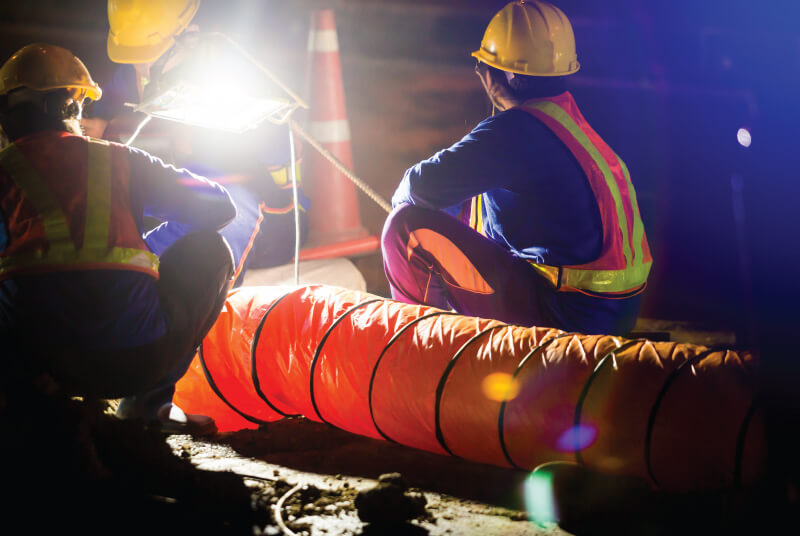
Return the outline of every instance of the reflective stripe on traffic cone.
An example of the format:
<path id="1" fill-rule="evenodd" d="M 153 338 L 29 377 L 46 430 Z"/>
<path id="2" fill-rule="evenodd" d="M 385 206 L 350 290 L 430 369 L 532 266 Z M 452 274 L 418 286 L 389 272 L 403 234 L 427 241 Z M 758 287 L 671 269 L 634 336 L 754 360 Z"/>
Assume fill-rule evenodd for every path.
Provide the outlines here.
<path id="1" fill-rule="evenodd" d="M 356 189 L 353 183 L 328 161 L 315 151 L 307 151 L 305 161 L 304 179 L 306 192 L 311 201 L 309 215 L 309 236 L 307 247 L 301 255 L 302 259 L 350 255 L 378 249 L 378 237 L 369 236 L 361 223 Z M 347 118 L 339 55 L 338 39 L 333 10 L 316 10 L 312 15 L 308 44 L 310 84 L 310 118 L 309 133 L 349 168 L 353 167 L 349 124 Z"/>

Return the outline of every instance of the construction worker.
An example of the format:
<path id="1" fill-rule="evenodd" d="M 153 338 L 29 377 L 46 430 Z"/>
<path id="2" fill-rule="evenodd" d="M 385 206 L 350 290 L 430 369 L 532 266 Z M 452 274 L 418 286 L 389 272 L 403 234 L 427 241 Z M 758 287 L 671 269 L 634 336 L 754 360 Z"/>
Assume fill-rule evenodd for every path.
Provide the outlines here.
<path id="1" fill-rule="evenodd" d="M 479 49 L 471 54 L 476 58 L 476 72 L 497 113 L 481 122 L 459 142 L 408 169 L 392 199 L 394 209 L 385 224 L 382 240 L 385 270 L 395 299 L 409 303 L 425 304 L 516 324 L 548 326 L 576 332 L 626 334 L 634 327 L 651 261 L 634 189 L 625 164 L 586 122 L 565 85 L 566 78 L 579 70 L 571 24 L 561 9 L 542 1 L 518 1 L 507 4 L 489 23 Z"/>
<path id="2" fill-rule="evenodd" d="M 0 69 L 0 124 L 11 143 L 0 152 L 0 335 L 3 384 L 15 383 L 22 378 L 49 377 L 68 392 L 107 398 L 124 397 L 125 417 L 159 420 L 166 432 L 210 433 L 215 430 L 213 421 L 205 416 L 186 415 L 171 402 L 175 382 L 185 373 L 198 345 L 218 315 L 229 288 L 233 270 L 232 252 L 218 231 L 235 217 L 235 207 L 224 187 L 183 169 L 178 169 L 141 150 L 82 136 L 79 123 L 84 99 L 98 100 L 102 93 L 82 62 L 65 48 L 39 43 L 20 48 Z M 181 236 L 158 257 L 148 245 L 163 233 Z M 164 221 L 160 226 L 143 237 L 145 215 Z"/>
<path id="3" fill-rule="evenodd" d="M 293 258 L 295 229 L 293 192 L 291 180 L 288 134 L 285 129 L 269 124 L 245 133 L 234 134 L 196 126 L 187 126 L 159 121 L 157 134 L 149 137 L 144 130 L 135 144 L 224 185 L 237 205 L 237 218 L 221 231 L 232 249 L 236 263 L 235 286 L 241 285 L 247 269 L 276 266 L 287 263 Z M 109 58 L 120 65 L 105 88 L 106 98 L 92 106 L 83 124 L 88 134 L 106 139 L 126 142 L 144 117 L 126 107 L 126 103 L 140 103 L 149 85 L 166 72 L 180 65 L 191 56 L 198 32 L 197 26 L 191 24 L 200 6 L 200 0 L 167 0 L 156 2 L 145 0 L 108 0 L 109 30 L 107 48 Z M 307 236 L 307 221 L 305 214 L 309 202 L 300 189 L 301 237 Z M 216 73 L 201 73 L 205 79 Z"/>

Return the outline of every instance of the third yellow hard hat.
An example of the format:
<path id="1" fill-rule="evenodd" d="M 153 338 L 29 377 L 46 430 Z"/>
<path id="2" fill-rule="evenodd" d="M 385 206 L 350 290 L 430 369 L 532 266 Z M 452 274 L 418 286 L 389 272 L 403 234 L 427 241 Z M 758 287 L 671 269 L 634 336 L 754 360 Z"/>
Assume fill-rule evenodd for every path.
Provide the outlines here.
<path id="1" fill-rule="evenodd" d="M 577 59 L 573 29 L 566 15 L 557 7 L 546 2 L 535 0 L 519 0 L 508 4 L 494 16 L 487 27 L 479 50 L 473 52 L 472 56 L 485 63 L 500 70 L 531 76 L 559 76 L 573 74 L 579 70 L 580 65 Z"/>
<path id="2" fill-rule="evenodd" d="M 173 44 L 175 37 L 185 30 L 198 10 L 200 0 L 108 0 L 108 8 L 109 30 L 107 44 L 108 55 L 111 60 L 118 63 L 148 63 L 156 60 Z"/>
<path id="3" fill-rule="evenodd" d="M 102 92 L 98 84 L 94 82 L 82 61 L 65 48 L 45 43 L 35 43 L 26 46 L 14 53 L 0 69 L 0 95 L 5 95 L 16 89 L 24 88 L 36 91 L 50 91 L 58 89 L 70 89 L 80 91 L 93 100 L 100 99 Z"/>

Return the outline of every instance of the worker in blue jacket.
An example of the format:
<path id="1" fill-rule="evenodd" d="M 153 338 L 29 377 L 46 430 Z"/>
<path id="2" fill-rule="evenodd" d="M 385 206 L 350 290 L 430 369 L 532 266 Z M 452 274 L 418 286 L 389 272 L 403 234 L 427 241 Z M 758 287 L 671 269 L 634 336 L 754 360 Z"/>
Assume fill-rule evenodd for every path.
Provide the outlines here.
<path id="1" fill-rule="evenodd" d="M 235 286 L 242 285 L 247 268 L 266 268 L 291 262 L 295 249 L 295 227 L 293 190 L 291 181 L 290 152 L 287 128 L 266 123 L 253 130 L 235 133 L 197 126 L 180 125 L 159 120 L 157 125 L 148 125 L 134 141 L 136 145 L 224 185 L 237 206 L 237 217 L 221 231 L 231 247 L 235 261 Z M 126 104 L 138 104 L 163 74 L 177 68 L 191 74 L 206 82 L 217 75 L 210 59 L 197 49 L 199 32 L 191 23 L 200 5 L 199 0 L 165 0 L 161 2 L 136 0 L 124 2 L 111 1 L 108 5 L 109 31 L 107 50 L 109 58 L 120 65 L 104 88 L 106 96 L 88 109 L 82 125 L 89 135 L 126 143 L 144 118 L 143 114 L 133 112 Z M 306 211 L 311 203 L 299 188 L 300 230 L 301 241 L 307 234 Z M 198 69 L 187 68 L 184 63 L 197 63 Z M 299 171 L 299 157 L 294 166 Z"/>
<path id="2" fill-rule="evenodd" d="M 79 123 L 84 99 L 100 99 L 101 91 L 81 61 L 64 48 L 38 43 L 21 48 L 0 69 L 0 124 L 11 143 L 0 152 L 0 339 L 3 343 L 0 375 L 4 390 L 26 379 L 48 376 L 69 393 L 123 399 L 120 416 L 159 421 L 166 432 L 214 433 L 214 421 L 202 415 L 186 415 L 171 402 L 175 382 L 185 373 L 202 339 L 216 320 L 231 284 L 234 263 L 230 249 L 218 232 L 236 216 L 235 206 L 224 187 L 184 169 L 178 169 L 141 150 L 82 136 Z M 145 217 L 155 217 L 163 223 L 146 233 Z"/>
<path id="3" fill-rule="evenodd" d="M 394 299 L 455 310 L 464 314 L 499 319 L 513 324 L 547 326 L 584 333 L 626 334 L 634 327 L 651 260 L 634 189 L 626 165 L 589 126 L 565 86 L 565 78 L 579 69 L 571 25 L 562 11 L 544 1 L 509 2 L 489 23 L 479 50 L 474 53 L 477 74 L 498 113 L 481 122 L 459 142 L 408 169 L 392 199 L 394 209 L 385 225 L 382 239 L 385 269 Z"/>

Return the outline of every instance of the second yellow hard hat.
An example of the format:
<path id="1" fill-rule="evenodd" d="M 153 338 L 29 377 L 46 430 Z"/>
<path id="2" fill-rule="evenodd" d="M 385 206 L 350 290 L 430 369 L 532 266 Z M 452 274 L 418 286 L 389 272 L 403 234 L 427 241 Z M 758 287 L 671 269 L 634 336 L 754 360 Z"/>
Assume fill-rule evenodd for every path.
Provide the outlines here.
<path id="1" fill-rule="evenodd" d="M 108 0 L 109 33 L 107 43 L 108 58 L 117 63 L 148 63 L 156 60 L 173 44 L 175 37 L 185 30 L 195 15 L 199 7 L 200 0 Z"/>
<path id="2" fill-rule="evenodd" d="M 565 14 L 557 7 L 546 2 L 535 0 L 519 0 L 508 4 L 494 16 L 487 27 L 479 50 L 472 53 L 473 57 L 497 69 L 524 75 L 537 76 L 559 76 L 573 74 L 579 70 L 580 65 L 577 59 L 574 35 L 571 24 Z"/>

